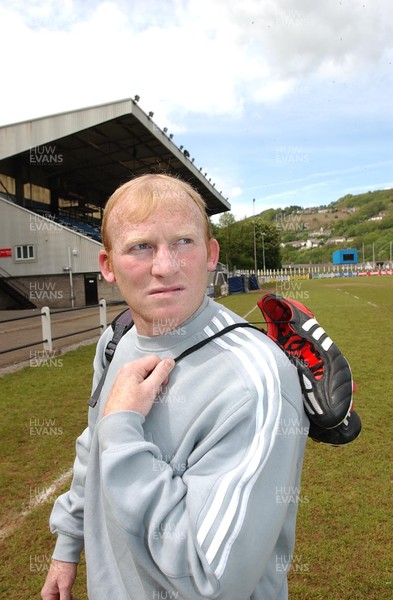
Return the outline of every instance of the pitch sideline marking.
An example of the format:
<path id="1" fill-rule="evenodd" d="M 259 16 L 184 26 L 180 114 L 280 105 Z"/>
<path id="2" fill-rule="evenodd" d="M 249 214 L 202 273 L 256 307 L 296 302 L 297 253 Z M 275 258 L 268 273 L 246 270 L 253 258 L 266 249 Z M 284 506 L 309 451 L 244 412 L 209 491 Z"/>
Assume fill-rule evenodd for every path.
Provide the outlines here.
<path id="1" fill-rule="evenodd" d="M 370 301 L 365 300 L 365 302 L 366 302 L 370 305 L 377 308 L 380 308 L 380 306 Z M 357 296 L 349 293 L 348 291 L 344 291 L 344 293 L 351 296 L 356 299 L 359 300 L 360 300 L 360 297 Z M 341 288 L 336 288 L 337 291 L 343 291 Z"/>
<path id="2" fill-rule="evenodd" d="M 53 483 L 32 502 L 30 502 L 29 507 L 13 517 L 10 524 L 0 528 L 0 540 L 3 540 L 11 534 L 12 534 L 15 529 L 20 526 L 24 519 L 35 509 L 46 502 L 57 490 L 60 487 L 70 478 L 73 472 L 72 467 L 59 476 Z"/>
<path id="3" fill-rule="evenodd" d="M 241 318 L 247 319 L 247 318 L 252 312 L 258 308 L 257 304 L 256 306 L 255 306 L 246 314 Z"/>
<path id="4" fill-rule="evenodd" d="M 20 514 L 24 517 L 29 514 L 36 508 L 47 501 L 57 490 L 61 486 L 71 477 L 73 471 L 72 467 L 58 477 L 51 485 L 39 494 L 34 500 L 30 502 L 29 507 L 25 510 Z"/>

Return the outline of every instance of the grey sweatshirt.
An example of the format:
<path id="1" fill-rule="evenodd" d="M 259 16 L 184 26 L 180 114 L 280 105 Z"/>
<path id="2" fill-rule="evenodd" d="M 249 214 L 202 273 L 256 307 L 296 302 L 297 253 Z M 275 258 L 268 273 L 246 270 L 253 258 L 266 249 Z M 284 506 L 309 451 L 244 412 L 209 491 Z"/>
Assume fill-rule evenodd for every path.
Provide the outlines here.
<path id="1" fill-rule="evenodd" d="M 262 333 L 248 328 L 239 328 L 216 339 L 178 362 L 147 418 L 136 412 L 126 411 L 100 416 L 118 369 L 125 363 L 150 354 L 175 357 L 192 345 L 241 318 L 206 297 L 201 307 L 185 324 L 167 334 L 151 337 L 139 336 L 134 326 L 120 341 L 106 379 L 98 404 L 89 410 L 89 425 L 78 439 L 73 481 L 69 492 L 57 498 L 50 519 L 51 531 L 58 536 L 54 556 L 58 560 L 78 562 L 84 545 L 88 577 L 89 600 L 197 600 L 211 598 L 226 600 L 284 600 L 288 597 L 287 574 L 293 554 L 296 516 L 302 462 L 309 423 L 304 413 L 297 371 L 277 346 Z M 113 333 L 109 328 L 98 342 L 94 365 L 94 389 L 105 366 L 104 350 Z"/>

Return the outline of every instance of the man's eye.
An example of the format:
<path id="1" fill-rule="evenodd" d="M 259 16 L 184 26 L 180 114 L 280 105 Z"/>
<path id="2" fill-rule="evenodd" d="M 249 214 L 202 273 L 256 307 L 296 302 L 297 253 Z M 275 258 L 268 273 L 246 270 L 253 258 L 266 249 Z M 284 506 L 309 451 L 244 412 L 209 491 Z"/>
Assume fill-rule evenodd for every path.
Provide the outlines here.
<path id="1" fill-rule="evenodd" d="M 192 243 L 192 239 L 190 238 L 181 238 L 175 243 L 182 245 L 190 244 Z"/>
<path id="2" fill-rule="evenodd" d="M 139 252 L 148 250 L 152 249 L 152 246 L 150 244 L 146 243 L 140 243 L 132 246 L 130 250 L 132 251 L 130 252 Z"/>

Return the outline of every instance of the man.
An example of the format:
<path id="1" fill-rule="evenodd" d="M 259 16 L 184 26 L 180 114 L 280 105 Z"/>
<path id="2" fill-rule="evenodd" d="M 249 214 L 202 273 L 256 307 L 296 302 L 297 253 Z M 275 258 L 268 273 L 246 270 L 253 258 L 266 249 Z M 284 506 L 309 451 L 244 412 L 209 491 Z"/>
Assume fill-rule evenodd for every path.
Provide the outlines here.
<path id="1" fill-rule="evenodd" d="M 293 548 L 297 505 L 283 497 L 298 489 L 308 425 L 303 406 L 297 370 L 265 334 L 248 328 L 238 328 L 211 341 L 176 364 L 173 359 L 198 342 L 232 323 L 245 321 L 206 296 L 207 273 L 214 270 L 220 253 L 217 241 L 212 238 L 202 199 L 188 184 L 166 175 L 144 175 L 121 186 L 107 202 L 103 223 L 103 244 L 99 259 L 103 277 L 111 284 L 116 282 L 133 315 L 135 324 L 119 343 L 96 406 L 89 409 L 89 426 L 78 440 L 73 482 L 70 491 L 57 499 L 51 517 L 51 529 L 58 537 L 51 568 L 41 594 L 44 600 L 69 600 L 80 554 L 85 549 L 89 599 L 94 600 L 216 599 L 229 600 L 283 600 L 287 598 L 287 575 Z M 112 335 L 109 328 L 99 341 L 95 358 L 93 388 L 97 385 L 105 366 L 104 350 Z M 296 424 L 286 436 L 282 424 Z"/>

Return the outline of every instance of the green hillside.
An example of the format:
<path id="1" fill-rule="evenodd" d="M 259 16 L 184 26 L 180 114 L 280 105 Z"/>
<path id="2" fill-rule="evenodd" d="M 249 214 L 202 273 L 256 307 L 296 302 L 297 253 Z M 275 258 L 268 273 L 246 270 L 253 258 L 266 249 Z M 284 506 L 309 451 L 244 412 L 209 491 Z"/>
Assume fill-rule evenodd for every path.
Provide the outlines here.
<path id="1" fill-rule="evenodd" d="M 359 261 L 385 261 L 391 260 L 393 236 L 393 188 L 356 195 L 349 194 L 326 206 L 318 206 L 305 209 L 299 206 L 290 206 L 283 209 L 268 209 L 255 216 L 257 264 L 262 269 L 264 251 L 266 268 L 277 268 L 277 264 L 283 265 L 294 264 L 318 264 L 332 262 L 332 252 L 341 248 L 356 248 L 359 253 Z M 236 222 L 231 214 L 225 213 L 214 232 L 222 248 L 222 261 L 239 268 L 254 268 L 254 254 L 253 217 Z"/>

